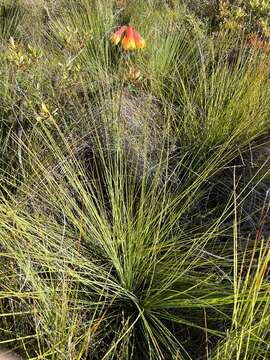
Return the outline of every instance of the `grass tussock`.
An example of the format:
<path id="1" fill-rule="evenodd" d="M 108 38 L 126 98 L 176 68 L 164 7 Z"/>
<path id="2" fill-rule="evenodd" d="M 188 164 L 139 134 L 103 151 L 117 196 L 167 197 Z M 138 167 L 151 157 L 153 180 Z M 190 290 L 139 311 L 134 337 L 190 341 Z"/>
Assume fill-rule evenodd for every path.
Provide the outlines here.
<path id="1" fill-rule="evenodd" d="M 203 12 L 212 4 L 206 2 L 199 7 L 173 1 L 62 1 L 5 1 L 0 3 L 0 341 L 0 350 L 6 354 L 16 353 L 24 359 L 94 359 L 169 359 L 248 360 L 269 359 L 269 321 L 270 307 L 269 264 L 269 133 L 270 105 L 269 54 L 252 46 L 243 26 L 235 32 L 223 26 L 212 26 Z M 114 47 L 110 37 L 120 26 L 130 24 L 136 28 L 147 42 L 143 50 L 123 51 L 120 43 Z"/>

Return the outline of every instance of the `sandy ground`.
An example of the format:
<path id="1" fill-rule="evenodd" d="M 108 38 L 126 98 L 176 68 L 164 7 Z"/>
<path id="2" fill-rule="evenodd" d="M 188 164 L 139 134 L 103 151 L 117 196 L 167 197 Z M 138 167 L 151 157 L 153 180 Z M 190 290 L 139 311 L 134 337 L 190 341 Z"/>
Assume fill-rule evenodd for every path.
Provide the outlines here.
<path id="1" fill-rule="evenodd" d="M 2 353 L 0 353 L 0 360 L 21 360 L 21 358 L 19 358 L 19 357 L 12 354 Z"/>

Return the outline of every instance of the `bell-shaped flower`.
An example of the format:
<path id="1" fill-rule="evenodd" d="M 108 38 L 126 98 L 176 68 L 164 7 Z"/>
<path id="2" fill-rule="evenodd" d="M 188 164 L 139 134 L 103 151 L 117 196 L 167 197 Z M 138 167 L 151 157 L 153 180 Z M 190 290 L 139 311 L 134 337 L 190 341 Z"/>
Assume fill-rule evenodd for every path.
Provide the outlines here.
<path id="1" fill-rule="evenodd" d="M 134 30 L 134 36 L 136 47 L 137 49 L 141 49 L 145 48 L 146 44 L 144 39 L 141 37 L 140 33 Z"/>
<path id="2" fill-rule="evenodd" d="M 124 50 L 135 50 L 137 48 L 136 45 L 135 39 L 134 32 L 133 28 L 131 26 L 127 26 L 129 27 L 126 30 L 125 35 L 122 42 L 122 46 Z"/>
<path id="3" fill-rule="evenodd" d="M 128 26 L 121 26 L 119 29 L 119 30 L 112 34 L 111 39 L 112 43 L 116 45 L 120 42 L 123 34 L 126 31 L 127 27 Z"/>

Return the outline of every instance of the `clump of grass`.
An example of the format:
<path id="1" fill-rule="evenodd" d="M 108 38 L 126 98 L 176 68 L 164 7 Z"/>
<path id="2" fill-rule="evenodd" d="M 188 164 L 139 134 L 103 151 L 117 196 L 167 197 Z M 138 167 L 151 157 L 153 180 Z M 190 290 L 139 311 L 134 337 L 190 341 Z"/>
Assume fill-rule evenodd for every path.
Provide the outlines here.
<path id="1" fill-rule="evenodd" d="M 258 164 L 254 169 L 248 166 L 249 177 L 238 172 L 237 162 L 247 147 L 253 152 L 262 137 L 266 137 L 269 126 L 269 81 L 268 58 L 263 54 L 253 52 L 241 37 L 235 40 L 226 33 L 213 38 L 204 24 L 196 25 L 193 16 L 183 7 L 159 3 L 136 1 L 119 8 L 113 1 L 105 2 L 81 0 L 77 3 L 66 1 L 56 4 L 59 10 L 49 14 L 30 45 L 23 34 L 30 23 L 20 23 L 20 30 L 13 40 L 3 38 L 0 91 L 5 106 L 1 110 L 0 143 L 0 325 L 1 333 L 0 344 L 28 359 L 96 359 L 265 359 L 268 351 L 269 273 L 269 244 L 265 229 L 269 205 L 264 182 L 268 175 L 268 155 L 257 156 Z M 112 46 L 109 36 L 122 21 L 131 21 L 147 39 L 146 50 L 130 54 Z M 131 67 L 142 74 L 133 82 L 128 75 Z M 247 207 L 250 198 L 254 205 Z"/>

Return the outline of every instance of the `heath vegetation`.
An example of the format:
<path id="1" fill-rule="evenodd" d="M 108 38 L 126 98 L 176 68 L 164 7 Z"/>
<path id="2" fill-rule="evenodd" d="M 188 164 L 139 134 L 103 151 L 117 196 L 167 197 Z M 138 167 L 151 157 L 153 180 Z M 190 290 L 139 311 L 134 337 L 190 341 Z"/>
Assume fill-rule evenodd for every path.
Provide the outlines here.
<path id="1" fill-rule="evenodd" d="M 81 360 L 129 359 L 256 360 L 270 359 L 270 229 L 269 225 L 270 93 L 270 6 L 267 0 L 205 1 L 111 0 L 1 0 L 0 5 L 0 349 L 10 356 L 16 354 L 24 359 Z"/>

